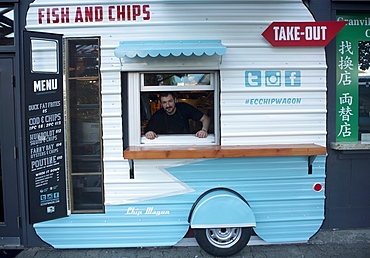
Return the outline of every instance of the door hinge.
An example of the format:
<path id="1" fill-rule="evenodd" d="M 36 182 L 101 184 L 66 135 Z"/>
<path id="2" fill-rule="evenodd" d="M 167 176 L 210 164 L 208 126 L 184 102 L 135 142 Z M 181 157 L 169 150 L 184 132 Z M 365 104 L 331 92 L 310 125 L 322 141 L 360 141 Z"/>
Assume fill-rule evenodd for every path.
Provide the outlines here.
<path id="1" fill-rule="evenodd" d="M 17 147 L 14 147 L 13 153 L 14 155 L 14 159 L 17 159 L 18 157 L 18 151 Z"/>
<path id="2" fill-rule="evenodd" d="M 15 77 L 13 74 L 11 81 L 12 79 L 12 83 L 13 87 L 16 87 L 15 78 Z"/>
<path id="3" fill-rule="evenodd" d="M 18 228 L 22 228 L 22 221 L 20 216 L 18 216 L 17 219 Z"/>

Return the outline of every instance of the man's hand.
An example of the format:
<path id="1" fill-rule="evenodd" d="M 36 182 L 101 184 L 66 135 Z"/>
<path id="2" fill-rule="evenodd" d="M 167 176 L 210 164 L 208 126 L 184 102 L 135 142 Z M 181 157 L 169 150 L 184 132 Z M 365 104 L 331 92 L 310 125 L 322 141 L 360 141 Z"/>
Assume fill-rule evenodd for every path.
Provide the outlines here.
<path id="1" fill-rule="evenodd" d="M 206 138 L 208 135 L 208 130 L 210 122 L 210 118 L 207 115 L 203 114 L 203 115 L 200 120 L 200 121 L 202 124 L 202 129 L 197 132 L 196 135 L 199 138 Z"/>
<path id="2" fill-rule="evenodd" d="M 152 131 L 147 131 L 149 132 L 145 133 L 145 137 L 148 139 L 152 140 L 156 138 L 157 138 L 157 134 L 156 133 Z"/>
<path id="3" fill-rule="evenodd" d="M 203 130 L 199 130 L 196 134 L 197 137 L 200 138 L 206 138 L 208 135 L 207 131 L 202 129 Z"/>

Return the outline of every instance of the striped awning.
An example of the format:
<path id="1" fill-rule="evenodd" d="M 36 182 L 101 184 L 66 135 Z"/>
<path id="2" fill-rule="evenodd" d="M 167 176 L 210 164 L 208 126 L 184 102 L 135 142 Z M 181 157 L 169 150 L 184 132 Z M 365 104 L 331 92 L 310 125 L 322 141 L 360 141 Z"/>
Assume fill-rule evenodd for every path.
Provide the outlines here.
<path id="1" fill-rule="evenodd" d="M 226 52 L 226 47 L 222 45 L 221 40 L 163 40 L 159 41 L 121 41 L 119 45 L 115 50 L 114 53 L 116 57 L 121 58 L 125 57 L 132 58 L 137 56 L 143 58 L 148 56 L 153 57 L 161 56 L 163 57 L 167 57 L 171 55 L 176 57 L 181 55 L 188 56 L 194 55 L 199 56 L 206 55 L 211 56 L 215 54 L 221 56 Z"/>

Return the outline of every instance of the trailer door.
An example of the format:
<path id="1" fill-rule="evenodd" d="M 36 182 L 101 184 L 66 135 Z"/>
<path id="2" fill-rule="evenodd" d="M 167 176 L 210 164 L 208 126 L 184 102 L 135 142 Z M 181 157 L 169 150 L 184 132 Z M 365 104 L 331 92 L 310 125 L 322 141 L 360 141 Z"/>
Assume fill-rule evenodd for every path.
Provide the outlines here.
<path id="1" fill-rule="evenodd" d="M 65 154 L 64 123 L 63 79 L 63 39 L 62 35 L 27 31 L 29 32 L 24 32 L 24 70 L 25 77 L 24 90 L 25 104 L 24 108 L 26 160 L 26 168 L 28 180 L 28 199 L 30 219 L 30 223 L 34 223 L 67 216 L 66 187 Z"/>
<path id="2" fill-rule="evenodd" d="M 14 99 L 13 90 L 14 68 L 14 61 L 13 57 L 1 57 L 0 60 L 0 139 L 0 220 L 0 245 L 10 245 L 15 246 L 20 245 L 20 230 L 18 224 L 20 219 L 17 176 L 16 159 L 16 148 Z"/>

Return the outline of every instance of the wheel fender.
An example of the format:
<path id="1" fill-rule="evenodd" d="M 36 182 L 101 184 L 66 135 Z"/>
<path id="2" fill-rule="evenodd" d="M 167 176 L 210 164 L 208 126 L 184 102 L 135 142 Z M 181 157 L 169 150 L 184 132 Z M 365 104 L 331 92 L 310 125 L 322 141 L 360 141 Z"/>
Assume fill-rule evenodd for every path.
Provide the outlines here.
<path id="1" fill-rule="evenodd" d="M 256 225 L 255 217 L 247 202 L 238 194 L 230 190 L 216 190 L 205 194 L 196 202 L 189 217 L 189 220 L 191 228 L 209 228 L 232 227 L 255 227 Z"/>

